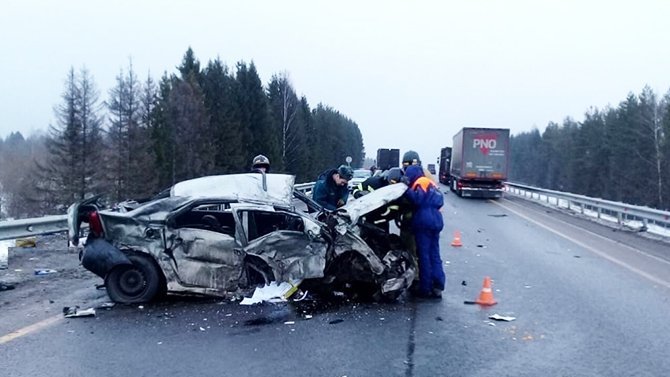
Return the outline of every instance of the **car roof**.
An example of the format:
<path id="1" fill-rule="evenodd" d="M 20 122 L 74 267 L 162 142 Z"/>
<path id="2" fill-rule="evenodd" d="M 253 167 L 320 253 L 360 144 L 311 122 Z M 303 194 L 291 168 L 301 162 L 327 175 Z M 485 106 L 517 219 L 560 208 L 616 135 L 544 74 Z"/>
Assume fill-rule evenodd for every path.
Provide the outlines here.
<path id="1" fill-rule="evenodd" d="M 239 201 L 261 202 L 290 208 L 292 202 L 295 177 L 293 175 L 277 174 L 245 173 L 247 174 L 236 174 L 209 176 L 194 179 L 177 183 L 171 189 L 169 196 L 223 198 L 233 198 Z"/>

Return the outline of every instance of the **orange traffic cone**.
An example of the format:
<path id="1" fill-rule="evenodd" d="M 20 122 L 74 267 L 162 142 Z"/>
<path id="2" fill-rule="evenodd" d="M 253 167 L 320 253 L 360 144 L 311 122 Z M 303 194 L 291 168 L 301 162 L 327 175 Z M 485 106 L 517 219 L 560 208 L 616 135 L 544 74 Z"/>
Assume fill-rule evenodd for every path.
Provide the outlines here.
<path id="1" fill-rule="evenodd" d="M 483 286 L 479 296 L 475 302 L 476 304 L 483 305 L 494 305 L 497 303 L 493 296 L 491 285 L 491 279 L 487 275 L 484 279 Z"/>
<path id="2" fill-rule="evenodd" d="M 462 242 L 461 241 L 461 235 L 460 231 L 455 231 L 454 236 L 454 238 L 451 244 L 451 246 L 455 247 L 459 247 L 463 246 Z"/>

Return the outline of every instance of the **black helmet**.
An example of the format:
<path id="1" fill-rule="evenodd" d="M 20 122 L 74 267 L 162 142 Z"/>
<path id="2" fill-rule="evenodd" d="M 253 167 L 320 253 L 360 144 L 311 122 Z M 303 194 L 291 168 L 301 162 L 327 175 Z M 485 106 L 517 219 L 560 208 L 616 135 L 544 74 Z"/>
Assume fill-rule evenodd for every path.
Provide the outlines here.
<path id="1" fill-rule="evenodd" d="M 412 165 L 416 164 L 417 165 L 421 165 L 421 161 L 419 157 L 418 153 L 412 150 L 410 150 L 404 153 L 402 161 L 403 164 Z"/>
<path id="2" fill-rule="evenodd" d="M 270 163 L 269 159 L 265 156 L 261 154 L 253 158 L 252 163 L 252 169 L 263 168 L 264 168 L 269 171 Z"/>
<path id="3" fill-rule="evenodd" d="M 386 171 L 384 177 L 386 181 L 390 184 L 401 182 L 400 181 L 403 175 L 403 173 L 402 169 L 398 167 L 394 167 Z"/>
<path id="4" fill-rule="evenodd" d="M 342 165 L 337 169 L 337 173 L 341 176 L 340 177 L 347 180 L 348 181 L 352 179 L 353 177 L 353 171 L 351 167 L 347 165 Z"/>

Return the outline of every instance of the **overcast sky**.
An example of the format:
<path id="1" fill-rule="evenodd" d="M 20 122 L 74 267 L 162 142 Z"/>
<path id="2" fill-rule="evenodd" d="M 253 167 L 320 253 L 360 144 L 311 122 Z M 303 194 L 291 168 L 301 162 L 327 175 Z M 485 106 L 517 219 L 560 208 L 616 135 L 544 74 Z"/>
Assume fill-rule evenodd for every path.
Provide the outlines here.
<path id="1" fill-rule="evenodd" d="M 513 134 L 537 127 L 542 131 L 549 121 L 560 122 L 568 116 L 580 121 L 588 107 L 616 106 L 631 91 L 637 94 L 647 84 L 660 96 L 670 89 L 670 0 L 605 1 L 495 0 L 423 1 L 288 1 L 186 1 L 2 0 L 0 12 L 0 137 L 19 130 L 26 135 L 54 123 L 53 107 L 59 103 L 68 69 L 87 67 L 105 100 L 116 76 L 132 57 L 135 72 L 144 80 L 149 72 L 157 80 L 164 71 L 174 73 L 189 45 L 203 65 L 218 56 L 231 67 L 238 61 L 254 61 L 265 84 L 275 72 L 288 71 L 298 93 L 305 95 L 313 108 L 322 101 L 359 123 L 368 157 L 381 147 L 417 150 L 425 163 L 434 162 L 442 146 L 450 146 L 452 137 L 462 126 L 510 128 Z"/>

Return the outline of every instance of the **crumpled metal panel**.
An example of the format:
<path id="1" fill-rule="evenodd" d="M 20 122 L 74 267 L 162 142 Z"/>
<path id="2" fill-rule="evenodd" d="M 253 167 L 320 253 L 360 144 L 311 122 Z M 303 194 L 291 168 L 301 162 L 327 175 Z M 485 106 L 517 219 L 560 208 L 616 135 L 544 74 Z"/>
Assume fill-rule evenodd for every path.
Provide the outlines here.
<path id="1" fill-rule="evenodd" d="M 172 267 L 181 282 L 190 285 L 203 286 L 218 290 L 232 290 L 236 289 L 241 275 L 244 257 L 244 252 L 236 248 L 237 244 L 234 238 L 223 234 L 199 229 L 183 228 L 176 231 L 176 238 L 182 239 L 181 243 L 175 244 L 172 248 Z"/>
<path id="2" fill-rule="evenodd" d="M 355 200 L 350 201 L 342 207 L 338 209 L 337 213 L 347 218 L 350 224 L 356 224 L 360 217 L 370 212 L 382 207 L 399 198 L 404 194 L 408 187 L 403 183 L 398 183 L 389 185 L 376 190 Z"/>
<path id="3" fill-rule="evenodd" d="M 336 256 L 338 256 L 348 251 L 354 251 L 364 257 L 369 262 L 372 273 L 376 275 L 384 273 L 385 267 L 381 260 L 367 244 L 367 243 L 358 236 L 351 232 L 347 232 L 343 235 L 338 235 L 334 241 L 333 249 Z"/>
<path id="4" fill-rule="evenodd" d="M 259 201 L 281 205 L 285 207 L 291 206 L 295 176 L 291 175 L 273 174 L 247 173 L 243 174 L 220 175 L 203 177 L 177 183 L 172 188 L 169 195 L 183 197 L 226 197 L 235 198 L 241 201 Z M 265 177 L 265 188 L 263 184 L 263 176 Z"/>
<path id="5" fill-rule="evenodd" d="M 245 248 L 246 254 L 257 256 L 265 261 L 275 274 L 275 280 L 288 282 L 302 279 L 319 278 L 323 277 L 326 263 L 326 252 L 328 246 L 323 239 L 310 238 L 304 234 L 293 231 L 278 231 L 253 241 Z"/>

